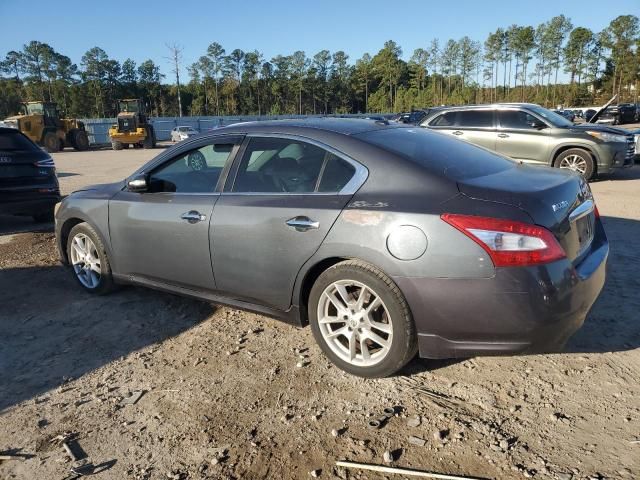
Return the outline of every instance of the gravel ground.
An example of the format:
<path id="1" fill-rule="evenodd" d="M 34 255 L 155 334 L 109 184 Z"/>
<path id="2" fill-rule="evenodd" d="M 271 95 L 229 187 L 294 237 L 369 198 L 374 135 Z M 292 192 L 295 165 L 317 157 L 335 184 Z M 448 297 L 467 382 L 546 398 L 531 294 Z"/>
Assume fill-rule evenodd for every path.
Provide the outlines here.
<path id="1" fill-rule="evenodd" d="M 22 455 L 22 459 L 0 462 L 1 479 L 67 479 L 74 464 L 54 438 L 68 432 L 76 435 L 69 445 L 101 479 L 197 479 L 320 478 L 382 479 L 390 477 L 335 468 L 336 459 L 381 464 L 386 451 L 393 457 L 392 465 L 487 478 L 540 478 L 561 479 L 640 478 L 640 438 L 640 303 L 638 274 L 640 265 L 640 165 L 591 184 L 611 243 L 610 274 L 604 291 L 584 326 L 561 354 L 479 358 L 447 362 L 415 360 L 396 378 L 366 381 L 345 374 L 330 365 L 314 343 L 309 329 L 298 329 L 268 318 L 139 288 L 124 288 L 110 296 L 98 297 L 81 292 L 69 272 L 58 264 L 51 227 L 0 216 L 0 454 Z M 55 154 L 64 194 L 82 185 L 123 178 L 157 152 L 134 150 Z M 397 412 L 379 431 L 367 428 L 368 418 L 380 416 L 387 405 Z M 134 405 L 121 402 L 137 390 L 145 393 Z"/>

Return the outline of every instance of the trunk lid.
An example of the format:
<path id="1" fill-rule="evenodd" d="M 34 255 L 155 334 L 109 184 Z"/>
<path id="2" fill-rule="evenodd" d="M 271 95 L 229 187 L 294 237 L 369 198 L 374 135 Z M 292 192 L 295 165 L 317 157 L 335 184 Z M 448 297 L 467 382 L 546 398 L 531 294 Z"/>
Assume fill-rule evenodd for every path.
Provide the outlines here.
<path id="1" fill-rule="evenodd" d="M 580 262 L 588 252 L 594 234 L 595 216 L 590 188 L 583 178 L 574 173 L 547 167 L 539 167 L 520 164 L 511 168 L 487 175 L 458 180 L 458 187 L 461 193 L 476 200 L 496 202 L 517 207 L 529 214 L 535 224 L 543 226 L 551 231 L 565 250 L 568 258 L 576 264 Z"/>

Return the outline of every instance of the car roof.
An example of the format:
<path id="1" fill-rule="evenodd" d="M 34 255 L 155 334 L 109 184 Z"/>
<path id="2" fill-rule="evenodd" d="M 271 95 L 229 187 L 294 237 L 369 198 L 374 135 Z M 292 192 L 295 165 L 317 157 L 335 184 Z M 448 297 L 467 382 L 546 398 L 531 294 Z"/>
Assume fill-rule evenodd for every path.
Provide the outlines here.
<path id="1" fill-rule="evenodd" d="M 0 133 L 18 133 L 22 134 L 19 129 L 8 127 L 1 127 L 0 125 Z"/>
<path id="2" fill-rule="evenodd" d="M 295 133 L 303 129 L 308 131 L 311 130 L 331 132 L 346 135 L 355 135 L 366 132 L 388 128 L 399 128 L 402 126 L 395 124 L 391 124 L 386 121 L 368 119 L 350 118 L 315 117 L 309 118 L 278 120 L 254 121 L 234 124 L 211 131 L 212 134 L 229 133 L 256 133 L 260 132 L 279 133 Z"/>

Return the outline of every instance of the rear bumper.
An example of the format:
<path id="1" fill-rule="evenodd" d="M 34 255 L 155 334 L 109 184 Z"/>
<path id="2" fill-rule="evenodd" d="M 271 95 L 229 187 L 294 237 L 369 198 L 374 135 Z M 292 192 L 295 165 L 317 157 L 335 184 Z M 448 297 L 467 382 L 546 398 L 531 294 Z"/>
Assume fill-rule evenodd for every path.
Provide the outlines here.
<path id="1" fill-rule="evenodd" d="M 0 214 L 19 215 L 23 215 L 27 216 L 45 213 L 50 210 L 53 211 L 55 204 L 59 202 L 61 198 L 59 194 L 55 193 L 39 193 L 17 194 L 11 194 L 11 196 L 0 194 Z"/>
<path id="2" fill-rule="evenodd" d="M 479 355 L 497 355 L 532 352 L 556 351 L 562 348 L 571 335 L 581 327 L 589 311 L 604 286 L 609 246 L 600 223 L 597 236 L 588 255 L 576 269 L 566 259 L 538 267 L 510 268 L 498 268 L 494 277 L 478 279 L 440 279 L 397 277 L 393 278 L 404 294 L 412 311 L 418 334 L 420 356 L 427 358 L 462 358 Z"/>

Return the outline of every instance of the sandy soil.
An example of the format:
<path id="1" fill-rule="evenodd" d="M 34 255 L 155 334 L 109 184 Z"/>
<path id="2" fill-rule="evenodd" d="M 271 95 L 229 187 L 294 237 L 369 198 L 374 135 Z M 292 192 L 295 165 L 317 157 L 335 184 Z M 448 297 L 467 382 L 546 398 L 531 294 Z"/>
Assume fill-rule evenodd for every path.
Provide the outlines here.
<path id="1" fill-rule="evenodd" d="M 0 454 L 19 454 L 23 459 L 0 462 L 1 479 L 53 479 L 76 478 L 69 470 L 75 465 L 54 438 L 67 432 L 76 434 L 70 445 L 89 473 L 95 467 L 97 479 L 211 479 L 308 478 L 313 474 L 323 478 L 380 479 L 383 475 L 335 468 L 336 459 L 381 464 L 386 450 L 395 457 L 391 465 L 486 478 L 546 478 L 559 479 L 640 478 L 640 433 L 640 259 L 640 165 L 591 184 L 611 242 L 610 274 L 607 285 L 586 323 L 562 354 L 473 359 L 455 362 L 413 361 L 398 377 L 365 381 L 345 374 L 331 366 L 314 343 L 309 329 L 300 329 L 260 316 L 143 289 L 125 288 L 109 296 L 96 297 L 82 292 L 68 271 L 59 265 L 50 225 L 35 231 L 29 222 L 1 219 L 0 259 Z M 378 416 L 390 405 L 397 413 L 379 431 L 367 428 L 368 418 Z M 88 167 L 57 159 L 61 172 L 81 172 Z M 146 392 L 135 404 L 120 403 L 136 390 Z M 133 171 L 136 165 L 122 161 L 116 168 Z M 410 435 L 424 440 L 424 446 L 410 442 Z"/>

